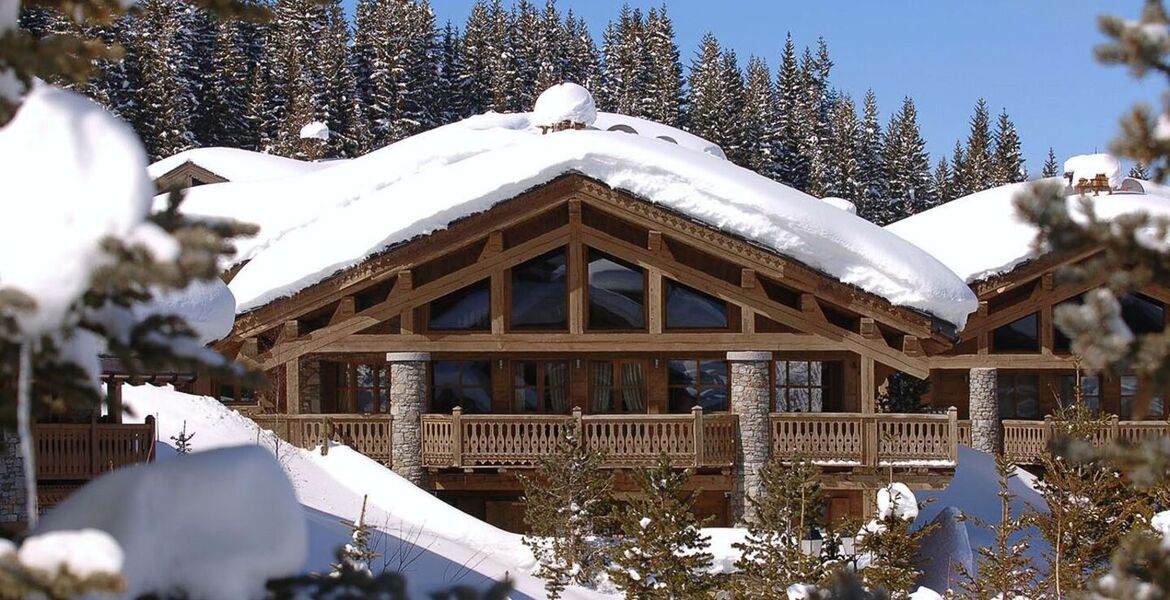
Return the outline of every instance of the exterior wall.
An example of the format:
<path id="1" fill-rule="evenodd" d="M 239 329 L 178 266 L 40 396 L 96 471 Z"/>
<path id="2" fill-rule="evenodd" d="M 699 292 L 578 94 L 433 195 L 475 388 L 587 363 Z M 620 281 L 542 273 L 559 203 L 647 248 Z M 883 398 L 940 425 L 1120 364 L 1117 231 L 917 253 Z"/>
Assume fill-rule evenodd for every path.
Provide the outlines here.
<path id="1" fill-rule="evenodd" d="M 10 524 L 20 523 L 25 520 L 25 512 L 26 496 L 24 484 L 24 470 L 19 448 L 19 438 L 13 433 L 0 429 L 0 527 Z"/>

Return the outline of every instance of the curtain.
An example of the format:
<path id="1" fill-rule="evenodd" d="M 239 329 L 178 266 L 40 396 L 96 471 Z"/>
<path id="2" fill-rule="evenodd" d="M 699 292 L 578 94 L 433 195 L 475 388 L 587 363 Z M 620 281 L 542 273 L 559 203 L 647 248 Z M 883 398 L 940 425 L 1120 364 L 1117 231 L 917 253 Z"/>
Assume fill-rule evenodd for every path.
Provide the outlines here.
<path id="1" fill-rule="evenodd" d="M 591 364 L 592 413 L 605 413 L 609 411 L 611 403 L 613 377 L 612 368 L 612 364 L 607 362 L 596 362 Z"/>
<path id="2" fill-rule="evenodd" d="M 568 400 L 567 369 L 567 363 L 549 363 L 545 365 L 547 375 L 546 380 L 546 389 L 548 393 L 552 411 L 559 414 L 565 414 L 569 412 Z"/>
<path id="3" fill-rule="evenodd" d="M 625 363 L 621 365 L 622 387 L 622 398 L 627 412 L 644 412 L 645 408 L 642 369 L 641 363 Z"/>

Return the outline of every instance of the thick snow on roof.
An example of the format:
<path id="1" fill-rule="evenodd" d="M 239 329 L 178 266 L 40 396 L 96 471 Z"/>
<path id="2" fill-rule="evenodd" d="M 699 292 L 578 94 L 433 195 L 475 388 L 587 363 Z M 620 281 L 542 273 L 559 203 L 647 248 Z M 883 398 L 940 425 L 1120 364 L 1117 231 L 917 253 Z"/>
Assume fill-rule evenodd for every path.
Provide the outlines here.
<path id="1" fill-rule="evenodd" d="M 689 149 L 709 154 L 721 158 L 726 158 L 722 148 L 715 143 L 680 129 L 645 119 L 612 113 L 601 112 L 592 126 L 600 130 L 615 131 L 639 135 L 654 138 Z"/>
<path id="2" fill-rule="evenodd" d="M 1074 185 L 1082 179 L 1091 180 L 1099 174 L 1104 174 L 1109 180 L 1110 186 L 1117 189 L 1124 177 L 1121 171 L 1121 163 L 1116 157 L 1103 153 L 1095 154 L 1074 156 L 1066 160 L 1064 164 L 1064 173 L 1073 175 L 1072 181 Z"/>
<path id="3" fill-rule="evenodd" d="M 541 93 L 534 104 L 533 113 L 533 124 L 540 126 L 551 126 L 566 121 L 588 125 L 593 125 L 597 117 L 597 109 L 591 93 L 585 88 L 577 84 L 567 82 L 553 86 Z"/>
<path id="4" fill-rule="evenodd" d="M 240 258 L 252 258 L 230 284 L 242 312 L 299 291 L 398 243 L 445 228 L 452 221 L 487 209 L 526 190 L 570 172 L 581 173 L 792 258 L 897 304 L 926 311 L 961 327 L 977 302 L 970 290 L 943 265 L 914 246 L 853 215 L 714 156 L 651 138 L 603 131 L 575 130 L 539 135 L 527 114 L 486 114 L 424 133 L 325 171 L 265 183 L 227 184 L 194 188 L 185 207 L 189 213 L 255 220 L 268 231 L 241 249 Z"/>
<path id="5" fill-rule="evenodd" d="M 336 161 L 310 162 L 241 149 L 224 147 L 209 147 L 187 150 L 151 164 L 147 169 L 151 178 L 155 179 L 181 166 L 186 162 L 190 162 L 230 181 L 235 182 L 268 180 L 304 174 L 332 167 L 345 161 Z"/>
<path id="6" fill-rule="evenodd" d="M 969 283 L 1007 272 L 1034 257 L 1031 245 L 1036 234 L 1036 228 L 1020 219 L 1015 209 L 1014 198 L 1030 184 L 1018 183 L 993 188 L 960 198 L 889 225 L 885 229 L 902 237 L 931 254 Z M 1131 212 L 1146 212 L 1156 215 L 1170 216 L 1170 196 L 1116 192 L 1089 197 L 1093 202 L 1099 217 L 1108 218 Z M 1071 194 L 1067 199 L 1073 215 L 1079 214 L 1080 195 Z M 1166 190 L 1161 186 L 1141 182 L 1148 192 Z M 1051 181 L 1064 181 L 1054 177 Z"/>

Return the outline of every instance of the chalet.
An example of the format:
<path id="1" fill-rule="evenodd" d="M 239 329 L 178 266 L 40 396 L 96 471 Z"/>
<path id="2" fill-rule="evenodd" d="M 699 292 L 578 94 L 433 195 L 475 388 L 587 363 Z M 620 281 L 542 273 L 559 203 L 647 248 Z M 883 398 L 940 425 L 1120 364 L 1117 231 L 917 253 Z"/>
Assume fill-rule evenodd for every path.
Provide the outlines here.
<path id="1" fill-rule="evenodd" d="M 1011 202 L 1026 184 L 1012 184 L 972 194 L 890 225 L 886 228 L 927 251 L 964 279 L 978 298 L 978 309 L 971 315 L 954 348 L 930 356 L 930 400 L 935 407 L 958 406 L 965 440 L 969 430 L 970 444 L 987 452 L 1001 447 L 1010 460 L 1031 464 L 1046 447 L 1052 428 L 1043 420 L 1061 403 L 1072 402 L 1078 377 L 1085 404 L 1116 416 L 1111 429 L 1102 432 L 1102 439 L 1131 439 L 1166 433 L 1167 390 L 1157 389 L 1133 375 L 1079 372 L 1070 350 L 1070 341 L 1054 326 L 1053 308 L 1065 303 L 1080 303 L 1084 294 L 1105 282 L 1062 283 L 1056 274 L 1062 267 L 1088 259 L 1099 251 L 1092 249 L 1077 256 L 1037 254 L 1030 248 L 1036 229 L 1020 220 Z M 1135 211 L 1170 217 L 1170 190 L 1154 183 L 1119 177 L 1115 158 L 1092 155 L 1069 161 L 1082 166 L 1075 177 L 1071 168 L 1068 179 L 1071 208 L 1076 200 L 1075 188 L 1091 195 L 1097 215 L 1106 218 Z M 1161 332 L 1169 322 L 1170 289 L 1164 281 L 1121 299 L 1123 319 L 1135 333 Z M 1106 190 L 1089 190 L 1080 182 L 1102 182 Z"/>
<path id="2" fill-rule="evenodd" d="M 740 516 L 768 456 L 805 456 L 822 463 L 831 483 L 831 515 L 861 513 L 865 493 L 893 475 L 918 487 L 943 487 L 954 469 L 959 433 L 956 410 L 910 415 L 878 413 L 875 398 L 882 382 L 896 370 L 927 377 L 932 356 L 949 350 L 977 301 L 964 282 L 928 253 L 848 212 L 729 163 L 714 144 L 660 124 L 596 112 L 582 87 L 566 85 L 544 94 L 531 114 L 484 115 L 426 132 L 335 167 L 261 183 L 228 183 L 191 189 L 185 208 L 190 213 L 259 221 L 262 235 L 240 245 L 229 284 L 238 304 L 235 325 L 214 347 L 268 374 L 271 386 L 257 391 L 200 379 L 193 388 L 235 404 L 294 443 L 310 447 L 338 438 L 472 514 L 512 529 L 520 528 L 518 473 L 533 467 L 568 423 L 576 421 L 587 444 L 604 450 L 621 489 L 630 489 L 629 470 L 668 454 L 678 467 L 693 470 L 701 511 L 729 524 Z"/>

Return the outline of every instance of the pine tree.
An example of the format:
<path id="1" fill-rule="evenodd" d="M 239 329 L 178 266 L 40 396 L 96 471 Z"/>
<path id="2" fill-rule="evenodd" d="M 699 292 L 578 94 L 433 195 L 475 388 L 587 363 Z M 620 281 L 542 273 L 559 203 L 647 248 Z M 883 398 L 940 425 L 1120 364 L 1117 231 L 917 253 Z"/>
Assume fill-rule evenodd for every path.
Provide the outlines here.
<path id="1" fill-rule="evenodd" d="M 641 117 L 650 102 L 648 85 L 650 78 L 649 55 L 645 52 L 646 36 L 646 25 L 640 10 L 623 5 L 617 21 L 609 23 L 605 31 L 602 49 L 602 85 L 600 97 L 605 110 L 627 115 Z"/>
<path id="2" fill-rule="evenodd" d="M 966 194 L 970 194 L 996 186 L 992 150 L 992 135 L 990 129 L 990 119 L 986 101 L 981 97 L 976 104 L 975 111 L 970 122 L 970 130 L 965 147 L 963 171 L 957 174 L 962 181 L 962 186 Z"/>
<path id="3" fill-rule="evenodd" d="M 823 38 L 819 38 L 817 52 L 814 56 L 807 48 L 802 66 L 802 74 L 805 81 L 805 103 L 802 111 L 805 116 L 804 151 L 809 161 L 809 182 L 807 191 L 815 196 L 821 197 L 826 195 L 832 168 L 829 155 L 833 137 L 831 126 L 831 117 L 834 107 L 839 100 L 838 95 L 830 86 L 829 81 L 832 63 L 828 53 L 827 44 Z"/>
<path id="4" fill-rule="evenodd" d="M 1056 177 L 1061 175 L 1060 168 L 1053 149 L 1051 146 L 1048 150 L 1047 158 L 1042 170 L 1041 175 L 1044 178 Z"/>
<path id="5" fill-rule="evenodd" d="M 487 66 L 487 82 L 490 100 L 487 108 L 499 112 L 510 112 L 531 107 L 521 107 L 518 102 L 517 77 L 517 69 L 515 58 L 511 52 L 512 37 L 511 33 L 512 25 L 511 12 L 504 10 L 500 0 L 492 0 L 487 10 L 487 32 L 485 49 Z"/>
<path id="6" fill-rule="evenodd" d="M 467 94 L 468 79 L 463 61 L 462 41 L 458 32 L 448 20 L 441 35 L 439 72 L 436 84 L 436 116 L 437 124 L 448 124 L 471 115 Z"/>
<path id="7" fill-rule="evenodd" d="M 530 0 L 517 0 L 513 5 L 507 35 L 507 55 L 511 60 L 515 74 L 512 83 L 512 94 L 508 104 L 509 110 L 514 112 L 531 110 L 537 94 L 547 88 L 536 89 L 542 66 L 541 43 L 559 43 L 559 31 L 554 34 L 556 38 L 552 40 L 541 39 L 551 33 L 544 29 L 540 13 Z M 552 71 L 556 70 L 555 65 L 549 64 L 548 82 L 559 83 Z"/>
<path id="8" fill-rule="evenodd" d="M 131 41 L 139 58 L 141 85 L 140 99 L 131 120 L 146 146 L 148 155 L 154 160 L 169 156 L 194 146 L 197 142 L 192 125 L 193 114 L 196 103 L 192 83 L 184 77 L 188 70 L 188 40 L 184 38 L 183 23 L 186 4 L 176 0 L 143 0 L 138 21 L 139 27 Z"/>
<path id="9" fill-rule="evenodd" d="M 1140 162 L 1135 162 L 1128 174 L 1129 177 L 1142 180 L 1150 180 L 1150 175 L 1149 170 L 1146 165 Z"/>
<path id="10" fill-rule="evenodd" d="M 741 166 L 746 165 L 744 123 L 740 120 L 745 104 L 745 86 L 743 74 L 738 65 L 738 61 L 734 51 L 725 48 L 720 57 L 719 84 L 722 89 L 723 104 L 718 111 L 724 121 L 719 128 L 719 135 L 711 140 L 721 146 L 729 160 Z"/>
<path id="11" fill-rule="evenodd" d="M 791 187 L 802 190 L 807 189 L 809 174 L 808 157 L 802 153 L 804 129 L 807 125 L 801 120 L 808 115 L 801 114 L 807 94 L 796 57 L 795 47 L 790 32 L 787 37 L 777 77 L 777 130 L 776 171 L 773 178 Z"/>
<path id="12" fill-rule="evenodd" d="M 1030 546 L 1027 536 L 1028 520 L 1012 516 L 1011 505 L 1016 496 L 1009 491 L 1009 482 L 1014 476 L 1014 466 L 1002 456 L 996 456 L 996 465 L 999 478 L 1000 517 L 998 523 L 993 524 L 972 518 L 976 525 L 992 532 L 995 539 L 993 546 L 981 547 L 977 550 L 976 572 L 966 574 L 968 578 L 960 583 L 960 587 L 969 598 L 1008 598 L 1027 597 L 1035 591 L 1039 575 L 1030 558 L 1026 556 Z"/>
<path id="13" fill-rule="evenodd" d="M 192 448 L 190 442 L 195 436 L 194 432 L 188 434 L 186 428 L 186 421 L 184 421 L 182 429 L 177 435 L 169 437 L 175 444 L 174 449 L 180 454 L 189 454 Z"/>
<path id="14" fill-rule="evenodd" d="M 699 49 L 689 71 L 689 89 L 687 123 L 687 129 L 698 136 L 712 141 L 718 144 L 725 135 L 725 116 L 724 112 L 727 107 L 727 93 L 723 71 L 723 52 L 719 43 L 713 34 L 707 32 L 701 40 Z"/>
<path id="15" fill-rule="evenodd" d="M 372 550 L 371 539 L 372 528 L 365 521 L 368 495 L 363 497 L 362 506 L 357 520 L 348 524 L 351 530 L 350 541 L 341 547 L 338 551 L 338 561 L 332 565 L 331 577 L 340 578 L 350 574 L 364 575 L 366 577 L 372 577 L 371 563 L 378 555 Z"/>
<path id="16" fill-rule="evenodd" d="M 861 190 L 859 196 L 854 200 L 860 217 L 876 222 L 883 213 L 887 195 L 884 156 L 885 152 L 882 128 L 880 124 L 875 93 L 870 88 L 865 95 L 863 106 L 863 118 L 859 132 L 857 145 L 859 178 Z"/>
<path id="17" fill-rule="evenodd" d="M 554 453 L 541 457 L 533 477 L 520 476 L 524 489 L 525 520 L 530 532 L 523 540 L 539 563 L 534 575 L 545 580 L 548 597 L 555 600 L 568 584 L 588 585 L 593 583 L 604 567 L 604 549 L 600 537 L 606 530 L 612 490 L 612 476 L 601 468 L 605 458 L 599 451 L 587 449 L 583 444 L 574 419 L 563 428 Z"/>
<path id="18" fill-rule="evenodd" d="M 713 557 L 707 552 L 710 539 L 699 532 L 706 520 L 697 520 L 693 514 L 694 494 L 684 495 L 683 488 L 689 476 L 686 472 L 672 468 L 669 457 L 663 453 L 655 467 L 643 469 L 635 473 L 638 494 L 617 516 L 621 539 L 611 550 L 610 580 L 629 597 L 652 600 L 707 598 L 714 583 L 707 573 Z"/>
<path id="19" fill-rule="evenodd" d="M 531 96 L 532 102 L 543 91 L 554 85 L 564 82 L 568 63 L 567 57 L 568 45 L 566 37 L 567 31 L 555 6 L 555 0 L 547 0 L 541 19 L 536 52 L 537 72 Z M 526 109 L 531 109 L 532 104 L 528 104 Z"/>
<path id="20" fill-rule="evenodd" d="M 775 129 L 775 97 L 773 92 L 770 72 L 765 62 L 756 56 L 751 56 L 748 61 L 747 78 L 744 93 L 744 107 L 738 119 L 743 130 L 743 145 L 741 151 L 745 167 L 766 176 L 774 170 Z"/>
<path id="21" fill-rule="evenodd" d="M 933 523 L 914 530 L 912 526 L 918 510 L 908 513 L 896 509 L 901 502 L 915 502 L 911 493 L 901 484 L 892 484 L 878 491 L 878 517 L 865 526 L 855 542 L 857 551 L 864 555 L 865 560 L 858 570 L 861 579 L 870 590 L 885 591 L 895 600 L 906 599 L 922 572 L 918 560 L 918 551 L 922 542 L 938 525 Z M 883 516 L 881 508 L 883 493 L 891 506 Z"/>
<path id="22" fill-rule="evenodd" d="M 936 203 L 930 196 L 930 186 L 931 180 L 929 158 L 925 151 L 925 143 L 919 132 L 916 109 L 913 100 L 906 96 L 900 109 L 891 119 L 884 139 L 885 143 L 883 158 L 887 182 L 887 192 L 889 200 L 873 219 L 876 223 L 883 225 L 902 219 L 932 207 Z"/>
<path id="23" fill-rule="evenodd" d="M 859 159 L 859 145 L 862 135 L 861 126 L 857 119 L 856 109 L 851 98 L 846 95 L 841 97 L 835 102 L 830 116 L 829 143 L 826 149 L 826 174 L 821 195 L 841 197 L 856 202 L 865 196 L 864 182 Z"/>
<path id="24" fill-rule="evenodd" d="M 482 113 L 493 107 L 491 88 L 495 53 L 502 51 L 502 47 L 493 46 L 492 24 L 489 10 L 486 0 L 476 0 L 472 7 L 465 27 L 462 42 L 463 70 L 460 85 L 463 91 L 466 108 L 463 116 Z"/>
<path id="25" fill-rule="evenodd" d="M 994 164 L 993 172 L 996 185 L 1021 182 L 1027 180 L 1028 176 L 1024 163 L 1019 136 L 1014 125 L 1006 111 L 1001 111 L 997 121 L 996 131 L 994 135 L 995 149 L 993 158 Z"/>
<path id="26" fill-rule="evenodd" d="M 732 545 L 742 553 L 735 566 L 738 572 L 731 581 L 734 598 L 754 598 L 762 600 L 784 597 L 789 586 L 796 584 L 816 584 L 827 580 L 828 572 L 820 557 L 808 553 L 802 547 L 802 541 L 819 522 L 824 506 L 824 500 L 819 467 L 809 461 L 799 460 L 786 464 L 774 458 L 760 471 L 761 487 L 757 495 L 747 497 L 749 505 L 748 533 L 743 542 Z"/>
<path id="27" fill-rule="evenodd" d="M 887 383 L 877 399 L 882 413 L 907 413 L 912 414 L 928 412 L 930 407 L 923 403 L 923 398 L 930 388 L 930 381 L 921 379 L 900 371 L 896 371 L 888 378 Z"/>
<path id="28" fill-rule="evenodd" d="M 968 189 L 961 175 L 965 172 L 966 158 L 965 151 L 963 145 L 957 140 L 952 151 L 951 168 L 950 193 L 953 198 L 959 198 L 974 193 Z"/>
<path id="29" fill-rule="evenodd" d="M 948 158 L 944 154 L 938 161 L 934 172 L 932 186 L 939 205 L 954 199 L 952 189 L 953 175 Z"/>
<path id="30" fill-rule="evenodd" d="M 325 26 L 320 44 L 317 88 L 313 97 L 315 109 L 315 118 L 327 124 L 330 130 L 330 136 L 323 157 L 352 157 L 361 155 L 367 151 L 362 141 L 360 131 L 366 127 L 358 112 L 357 84 L 351 66 L 351 59 L 349 54 L 350 36 L 349 27 L 339 0 L 330 0 L 325 5 Z"/>
<path id="31" fill-rule="evenodd" d="M 673 23 L 667 12 L 667 8 L 665 4 L 656 9 L 652 7 L 648 12 L 645 27 L 646 42 L 645 51 L 649 72 L 647 78 L 647 92 L 644 99 L 643 113 L 646 118 L 671 126 L 681 126 L 684 107 L 683 72 L 680 60 L 680 53 L 675 37 Z"/>
<path id="32" fill-rule="evenodd" d="M 566 48 L 565 81 L 576 83 L 592 91 L 599 91 L 601 87 L 601 78 L 598 51 L 587 25 L 582 18 L 576 18 L 570 8 L 566 15 Z"/>
<path id="33" fill-rule="evenodd" d="M 428 3 L 409 0 L 362 0 L 358 3 L 354 49 L 357 78 L 356 86 L 368 121 L 372 148 L 378 148 L 434 127 L 437 121 L 434 114 L 440 61 L 433 13 Z M 504 10 L 495 3 L 492 10 Z M 503 100 L 511 100 L 514 96 L 505 96 Z"/>
<path id="34" fill-rule="evenodd" d="M 256 149 L 258 145 L 258 138 L 243 108 L 248 104 L 251 79 L 248 42 L 249 24 L 238 20 L 223 22 L 218 26 L 211 66 L 210 88 L 205 109 L 209 121 L 217 125 L 210 128 L 207 136 L 201 141 L 206 145 Z"/>

